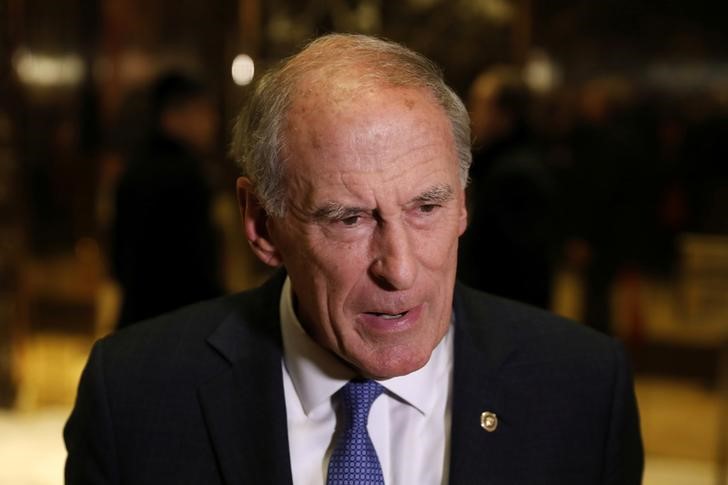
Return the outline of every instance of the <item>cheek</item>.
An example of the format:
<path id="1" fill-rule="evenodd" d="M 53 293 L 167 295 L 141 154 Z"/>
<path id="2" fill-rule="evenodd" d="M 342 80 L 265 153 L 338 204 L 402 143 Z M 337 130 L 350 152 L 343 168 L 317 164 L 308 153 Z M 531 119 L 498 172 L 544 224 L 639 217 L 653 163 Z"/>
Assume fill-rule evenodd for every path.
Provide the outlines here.
<path id="1" fill-rule="evenodd" d="M 446 228 L 442 228 L 422 234 L 418 234 L 413 243 L 417 249 L 418 258 L 424 266 L 434 270 L 447 270 L 453 264 L 453 259 L 457 257 L 457 252 L 458 238 L 461 233 L 460 228 L 461 224 L 458 220 L 457 224 L 452 223 Z"/>
<path id="2" fill-rule="evenodd" d="M 369 263 L 368 254 L 368 246 L 364 243 L 350 243 L 344 244 L 334 243 L 322 237 L 314 246 L 314 250 L 308 254 L 308 259 L 303 262 L 313 274 L 316 286 L 320 288 L 325 287 L 327 291 L 321 298 L 329 299 L 328 306 L 346 298 L 353 288 L 359 284 L 366 276 Z"/>

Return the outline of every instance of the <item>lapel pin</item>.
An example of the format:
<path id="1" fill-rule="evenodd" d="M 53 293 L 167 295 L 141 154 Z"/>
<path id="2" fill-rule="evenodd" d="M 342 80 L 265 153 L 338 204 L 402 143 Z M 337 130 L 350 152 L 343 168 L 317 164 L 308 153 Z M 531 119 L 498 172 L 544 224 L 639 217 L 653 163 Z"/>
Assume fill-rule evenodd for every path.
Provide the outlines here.
<path id="1" fill-rule="evenodd" d="M 496 430 L 498 425 L 498 419 L 496 414 L 488 411 L 481 413 L 480 422 L 481 426 L 484 430 L 488 432 L 492 432 Z"/>

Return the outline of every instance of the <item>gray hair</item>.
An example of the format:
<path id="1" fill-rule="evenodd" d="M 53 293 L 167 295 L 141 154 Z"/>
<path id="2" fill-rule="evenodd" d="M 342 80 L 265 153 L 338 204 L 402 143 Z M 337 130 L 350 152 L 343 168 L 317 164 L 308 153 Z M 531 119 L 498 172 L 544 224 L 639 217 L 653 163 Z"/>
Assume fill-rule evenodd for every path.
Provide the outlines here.
<path id="1" fill-rule="evenodd" d="M 234 127 L 231 153 L 240 167 L 243 175 L 250 179 L 256 194 L 269 214 L 282 217 L 286 210 L 285 188 L 282 183 L 284 169 L 282 155 L 285 144 L 283 129 L 287 114 L 302 79 L 310 74 L 326 79 L 354 71 L 358 86 L 381 86 L 422 88 L 428 91 L 443 109 L 450 120 L 458 158 L 460 180 L 463 187 L 467 186 L 469 168 L 472 160 L 469 115 L 460 98 L 445 83 L 440 69 L 425 57 L 397 43 L 368 36 L 352 34 L 331 34 L 313 40 L 299 53 L 285 60 L 260 78 L 246 108 L 241 112 Z"/>

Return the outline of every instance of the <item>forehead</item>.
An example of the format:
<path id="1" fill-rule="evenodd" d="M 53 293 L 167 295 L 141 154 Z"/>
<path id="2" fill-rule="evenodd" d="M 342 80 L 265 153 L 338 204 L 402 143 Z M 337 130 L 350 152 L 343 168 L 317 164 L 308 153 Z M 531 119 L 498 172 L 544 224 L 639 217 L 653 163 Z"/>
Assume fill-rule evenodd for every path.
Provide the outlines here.
<path id="1" fill-rule="evenodd" d="M 284 145 L 284 158 L 289 165 L 299 165 L 305 162 L 306 154 L 315 153 L 312 168 L 323 169 L 334 163 L 340 168 L 377 169 L 377 159 L 383 164 L 395 161 L 391 157 L 403 156 L 413 151 L 437 148 L 441 152 L 438 156 L 455 162 L 456 152 L 450 120 L 430 92 L 422 88 L 373 85 L 346 78 L 302 82 L 292 102 L 283 125 Z M 361 162 L 360 167 L 347 166 L 357 161 Z"/>
<path id="2" fill-rule="evenodd" d="M 450 122 L 443 110 L 426 90 L 406 87 L 360 88 L 355 96 L 343 94 L 337 87 L 332 91 L 325 92 L 312 88 L 307 95 L 299 97 L 292 106 L 286 128 L 284 155 L 284 178 L 291 204 L 310 211 L 326 201 L 371 208 L 392 203 L 399 205 L 413 199 L 435 186 L 447 186 L 454 189 L 458 183 L 457 159 Z"/>

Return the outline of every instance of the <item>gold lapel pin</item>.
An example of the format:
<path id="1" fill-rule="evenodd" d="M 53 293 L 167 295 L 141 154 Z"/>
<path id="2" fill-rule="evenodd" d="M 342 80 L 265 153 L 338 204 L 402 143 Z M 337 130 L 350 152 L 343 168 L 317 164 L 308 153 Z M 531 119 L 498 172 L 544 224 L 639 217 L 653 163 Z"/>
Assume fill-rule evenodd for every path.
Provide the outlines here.
<path id="1" fill-rule="evenodd" d="M 488 411 L 481 413 L 480 423 L 483 429 L 488 432 L 492 432 L 496 430 L 498 425 L 498 419 L 496 414 Z"/>

